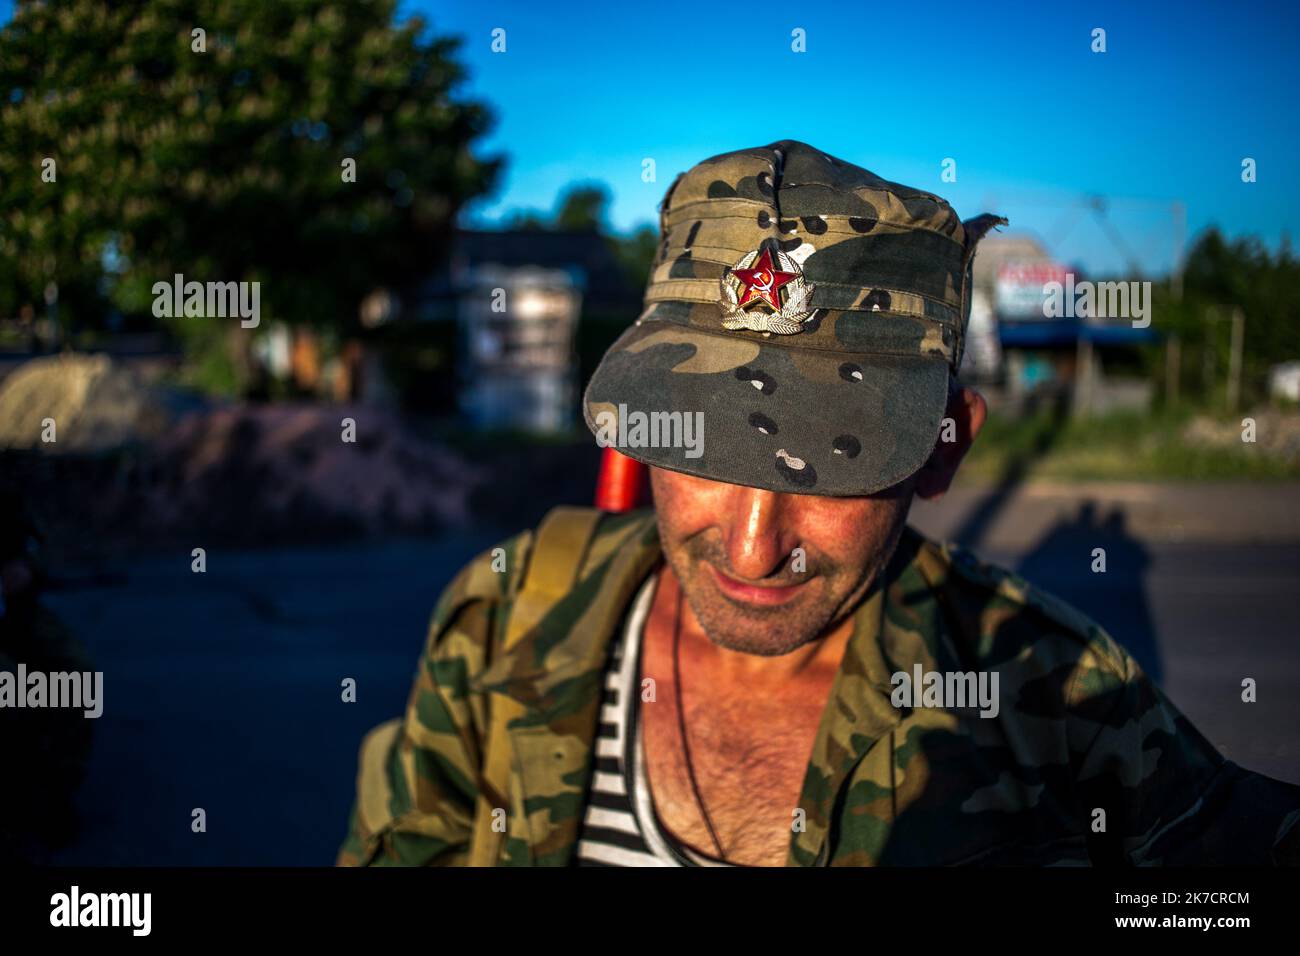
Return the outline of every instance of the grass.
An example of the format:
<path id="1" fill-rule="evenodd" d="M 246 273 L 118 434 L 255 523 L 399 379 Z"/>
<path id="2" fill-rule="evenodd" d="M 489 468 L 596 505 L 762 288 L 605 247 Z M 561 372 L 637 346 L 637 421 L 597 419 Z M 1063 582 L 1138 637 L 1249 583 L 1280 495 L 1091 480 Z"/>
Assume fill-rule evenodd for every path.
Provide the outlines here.
<path id="1" fill-rule="evenodd" d="M 1266 452 L 1261 445 L 1237 442 L 1214 445 L 1188 443 L 1183 435 L 1191 413 L 1168 414 L 1119 413 L 1084 420 L 1068 419 L 1058 424 L 1048 409 L 1023 419 L 991 415 L 962 468 L 963 480 L 997 481 L 1013 469 L 1023 468 L 1024 478 L 1066 480 L 1136 481 L 1281 480 L 1300 478 L 1300 466 Z"/>

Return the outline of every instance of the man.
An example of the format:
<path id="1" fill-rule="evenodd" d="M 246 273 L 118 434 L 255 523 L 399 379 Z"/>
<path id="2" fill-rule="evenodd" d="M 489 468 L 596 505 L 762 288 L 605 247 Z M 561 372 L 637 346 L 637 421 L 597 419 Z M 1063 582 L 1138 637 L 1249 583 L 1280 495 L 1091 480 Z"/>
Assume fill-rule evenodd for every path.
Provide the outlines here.
<path id="1" fill-rule="evenodd" d="M 600 440 L 650 465 L 655 512 L 612 515 L 566 508 L 467 566 L 440 599 L 405 718 L 373 730 L 362 747 L 357 801 L 342 864 L 681 865 L 1072 864 L 1295 861 L 1300 789 L 1249 773 L 1224 760 L 1105 633 L 1073 609 L 965 553 L 926 541 L 904 525 L 912 498 L 943 494 L 986 417 L 983 398 L 957 383 L 975 247 L 998 217 L 961 222 L 946 203 L 790 140 L 711 158 L 677 178 L 661 205 L 661 244 L 642 315 L 610 349 L 585 392 L 585 418 Z"/>

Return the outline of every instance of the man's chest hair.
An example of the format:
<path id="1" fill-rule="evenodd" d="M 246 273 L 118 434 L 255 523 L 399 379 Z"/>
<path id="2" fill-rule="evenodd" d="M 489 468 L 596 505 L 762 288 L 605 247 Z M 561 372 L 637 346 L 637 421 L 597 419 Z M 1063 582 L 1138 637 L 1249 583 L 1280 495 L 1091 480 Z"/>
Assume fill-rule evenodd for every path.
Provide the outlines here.
<path id="1" fill-rule="evenodd" d="M 765 699 L 760 696 L 711 696 L 686 703 L 685 714 L 692 752 L 736 764 L 739 770 L 757 770 L 766 765 L 792 763 L 805 764 L 817 729 L 822 707 L 781 698 Z"/>
<path id="2" fill-rule="evenodd" d="M 684 715 L 691 757 L 699 785 L 721 813 L 733 802 L 738 809 L 752 811 L 756 804 L 785 805 L 798 797 L 820 718 L 822 706 L 782 697 L 768 699 L 759 694 L 744 693 L 693 695 L 688 691 Z M 655 761 L 673 794 L 690 786 L 683 754 L 677 753 L 678 734 L 676 710 L 660 710 L 650 741 L 669 749 Z M 676 701 L 667 701 L 671 709 Z"/>
<path id="3" fill-rule="evenodd" d="M 793 715 L 775 703 L 710 697 L 688 706 L 686 712 L 691 757 L 701 798 L 717 828 L 731 862 L 778 864 L 784 861 L 791 826 L 818 723 L 804 713 Z M 652 784 L 657 810 L 668 829 L 703 852 L 713 852 L 679 744 L 675 710 L 664 709 L 646 736 Z"/>

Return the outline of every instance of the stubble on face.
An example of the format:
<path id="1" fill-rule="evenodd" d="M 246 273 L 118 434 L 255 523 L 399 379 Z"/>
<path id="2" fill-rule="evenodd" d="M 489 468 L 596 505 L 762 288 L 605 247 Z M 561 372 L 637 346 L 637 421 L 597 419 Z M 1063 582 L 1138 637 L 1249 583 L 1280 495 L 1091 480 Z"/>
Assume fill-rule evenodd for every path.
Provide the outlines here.
<path id="1" fill-rule="evenodd" d="M 828 633 L 856 609 L 879 579 L 901 536 L 911 498 L 911 487 L 891 489 L 873 497 L 811 500 L 810 496 L 787 495 L 780 511 L 785 539 L 798 541 L 803 551 L 804 570 L 798 572 L 790 555 L 761 579 L 746 578 L 732 570 L 726 542 L 737 530 L 728 524 L 745 519 L 742 512 L 728 507 L 729 499 L 721 493 L 710 503 L 698 486 L 719 484 L 664 471 L 652 475 L 661 543 L 668 562 L 702 630 L 717 647 L 759 656 L 782 656 Z M 788 597 L 778 603 L 756 602 L 735 594 L 736 583 L 763 588 L 793 588 Z"/>

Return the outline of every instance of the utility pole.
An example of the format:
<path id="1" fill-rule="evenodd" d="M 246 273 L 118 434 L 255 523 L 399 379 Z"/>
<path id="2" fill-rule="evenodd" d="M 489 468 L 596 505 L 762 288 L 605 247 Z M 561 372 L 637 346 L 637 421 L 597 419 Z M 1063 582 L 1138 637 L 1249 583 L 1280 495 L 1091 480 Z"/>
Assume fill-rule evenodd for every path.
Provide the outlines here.
<path id="1" fill-rule="evenodd" d="M 1080 328 L 1076 348 L 1075 386 L 1073 396 L 1073 413 L 1076 418 L 1085 419 L 1090 416 L 1094 400 L 1095 359 L 1092 342 L 1088 337 L 1086 328 Z"/>
<path id="2" fill-rule="evenodd" d="M 1232 306 L 1230 316 L 1215 315 L 1215 307 L 1207 307 L 1206 315 L 1207 325 L 1219 321 L 1231 321 L 1229 365 L 1226 388 L 1226 405 L 1228 413 L 1236 413 L 1240 399 L 1244 341 L 1244 311 L 1238 306 Z M 1213 383 L 1213 351 L 1208 333 L 1204 355 L 1205 363 L 1206 389 L 1211 390 Z"/>
<path id="3" fill-rule="evenodd" d="M 1231 319 L 1232 323 L 1229 371 L 1227 389 L 1227 398 L 1228 412 L 1236 413 L 1240 397 L 1244 327 L 1244 313 L 1240 307 L 1234 307 Z"/>
<path id="4" fill-rule="evenodd" d="M 1185 234 L 1186 230 L 1186 209 L 1183 201 L 1173 201 L 1172 208 L 1174 235 L 1174 254 L 1173 269 L 1171 277 L 1171 291 L 1175 302 L 1181 302 L 1183 295 L 1183 283 Z"/>
<path id="5" fill-rule="evenodd" d="M 1207 399 L 1212 400 L 1215 376 L 1215 359 L 1216 355 L 1214 338 L 1215 318 L 1214 306 L 1205 306 L 1205 319 L 1206 327 L 1202 352 L 1202 389 Z"/>
<path id="6" fill-rule="evenodd" d="M 1175 408 L 1179 399 L 1179 380 L 1181 372 L 1180 340 L 1176 334 L 1170 334 L 1166 341 L 1166 401 L 1169 408 Z"/>

